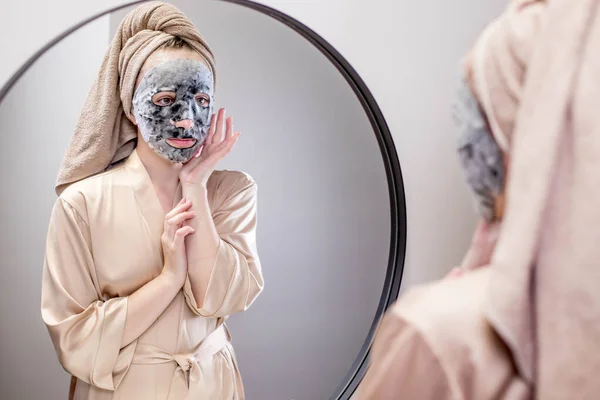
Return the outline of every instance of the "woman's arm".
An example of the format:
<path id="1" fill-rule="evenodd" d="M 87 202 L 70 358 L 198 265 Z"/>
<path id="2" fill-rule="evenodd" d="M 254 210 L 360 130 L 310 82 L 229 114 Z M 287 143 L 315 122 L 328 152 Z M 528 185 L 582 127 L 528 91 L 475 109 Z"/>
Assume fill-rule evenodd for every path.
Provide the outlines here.
<path id="1" fill-rule="evenodd" d="M 257 252 L 256 239 L 256 183 L 245 174 L 237 172 L 221 172 L 222 176 L 219 185 L 222 191 L 215 202 L 215 210 L 211 213 L 205 192 L 196 189 L 192 186 L 188 187 L 185 196 L 193 199 L 196 216 L 189 224 L 196 230 L 196 234 L 186 238 L 189 282 L 184 285 L 184 291 L 193 310 L 200 315 L 218 317 L 227 315 L 247 309 L 261 292 L 264 285 L 260 263 Z M 205 202 L 199 201 L 202 196 Z"/>
<path id="2" fill-rule="evenodd" d="M 132 294 L 128 296 L 128 304 L 123 336 L 121 344 L 121 348 L 125 347 L 134 341 L 146 331 L 159 317 L 173 300 L 177 293 L 181 290 L 183 283 L 178 281 L 168 274 L 162 273 L 140 288 Z"/>
<path id="3" fill-rule="evenodd" d="M 196 215 L 194 219 L 187 223 L 195 230 L 196 234 L 188 238 L 186 249 L 188 264 L 194 267 L 188 269 L 188 274 L 193 294 L 197 302 L 197 307 L 202 308 L 204 299 L 210 278 L 218 253 L 221 238 L 220 238 L 214 223 L 208 200 L 207 190 L 205 186 L 191 186 L 187 185 L 183 187 L 183 194 L 184 198 L 192 199 Z"/>
<path id="4" fill-rule="evenodd" d="M 185 260 L 184 235 L 178 239 L 179 246 L 171 246 L 165 256 L 165 266 L 161 274 L 129 296 L 103 300 L 97 287 L 95 267 L 91 251 L 91 239 L 88 224 L 71 204 L 60 198 L 54 206 L 49 228 L 42 282 L 42 317 L 47 327 L 62 366 L 74 376 L 94 386 L 107 390 L 115 390 L 124 376 L 131 362 L 135 348 L 135 341 L 161 314 L 182 287 L 187 271 L 185 261 L 183 266 L 173 254 L 180 254 L 179 258 Z"/>
<path id="5" fill-rule="evenodd" d="M 197 217 L 189 223 L 198 232 L 187 239 L 186 247 L 189 269 L 189 276 L 184 285 L 184 292 L 188 304 L 195 313 L 202 316 L 219 317 L 246 310 L 262 290 L 263 280 L 256 248 L 256 183 L 243 173 L 223 172 L 222 179 L 216 189 L 219 195 L 220 201 L 216 201 L 215 210 L 210 209 L 207 196 L 207 185 L 217 163 L 230 152 L 239 137 L 239 132 L 234 134 L 232 117 L 225 119 L 225 109 L 220 109 L 217 116 L 213 116 L 207 138 L 198 154 L 190 161 L 184 165 L 180 173 L 183 196 L 193 201 Z"/>
<path id="6" fill-rule="evenodd" d="M 189 210 L 193 203 L 182 199 L 178 205 L 166 215 L 163 234 L 161 238 L 164 260 L 164 265 L 161 274 L 129 296 L 127 316 L 122 344 L 123 347 L 134 341 L 150 327 L 165 310 L 182 287 L 186 279 L 187 271 L 187 263 L 185 251 L 185 237 L 195 231 L 191 226 L 180 226 L 187 221 L 193 221 L 195 213 Z"/>
<path id="7" fill-rule="evenodd" d="M 94 386 L 107 390 L 115 390 L 123 378 L 132 360 L 135 345 L 123 347 L 122 343 L 127 316 L 128 297 L 121 297 L 102 300 L 100 292 L 96 284 L 96 275 L 94 261 L 91 252 L 91 239 L 88 225 L 70 203 L 59 198 L 53 210 L 48 231 L 46 250 L 42 281 L 41 308 L 42 318 L 47 327 L 59 360 L 64 369 L 77 378 Z"/>

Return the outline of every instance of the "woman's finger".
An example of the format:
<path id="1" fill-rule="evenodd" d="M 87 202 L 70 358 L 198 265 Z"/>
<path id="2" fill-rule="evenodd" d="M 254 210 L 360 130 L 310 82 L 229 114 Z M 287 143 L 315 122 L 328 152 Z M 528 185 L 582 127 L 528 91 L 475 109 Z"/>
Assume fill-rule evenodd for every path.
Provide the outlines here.
<path id="1" fill-rule="evenodd" d="M 225 140 L 226 140 L 232 137 L 234 133 L 233 128 L 233 120 L 232 116 L 228 116 L 226 120 L 226 131 Z"/>
<path id="2" fill-rule="evenodd" d="M 181 227 L 181 224 L 188 220 L 192 219 L 195 215 L 195 211 L 189 211 L 187 212 L 183 212 L 174 216 L 168 220 L 168 223 L 172 225 L 177 228 Z"/>
<path id="3" fill-rule="evenodd" d="M 225 108 L 221 108 L 218 112 L 218 114 L 216 124 L 216 128 L 211 144 L 219 144 L 223 141 L 224 137 L 225 112 Z"/>
<path id="4" fill-rule="evenodd" d="M 203 144 L 196 153 L 193 157 L 193 158 L 188 161 L 188 163 L 194 159 L 200 157 L 205 148 L 206 144 Z"/>
<path id="5" fill-rule="evenodd" d="M 236 132 L 229 140 L 227 140 L 225 147 L 223 151 L 224 152 L 223 156 L 229 153 L 230 152 L 237 141 L 240 135 L 240 132 Z"/>
<path id="6" fill-rule="evenodd" d="M 239 131 L 229 139 L 223 142 L 215 148 L 211 155 L 204 161 L 210 163 L 215 163 L 226 156 L 231 150 L 235 144 L 239 136 Z"/>
<path id="7" fill-rule="evenodd" d="M 194 229 L 190 226 L 186 225 L 176 231 L 175 236 L 175 241 L 176 243 L 182 241 L 184 238 L 190 234 L 195 233 L 195 229 Z"/>
<path id="8" fill-rule="evenodd" d="M 453 278 L 459 277 L 463 275 L 463 269 L 458 267 L 455 267 L 446 275 L 444 279 Z"/>
<path id="9" fill-rule="evenodd" d="M 187 200 L 186 199 L 184 203 L 182 198 L 182 202 L 181 202 L 165 215 L 165 220 L 169 220 L 170 219 L 176 215 L 181 213 L 181 212 L 185 211 L 191 207 L 192 203 L 191 201 Z"/>
<path id="10" fill-rule="evenodd" d="M 206 140 L 205 139 L 204 146 L 206 146 L 212 144 L 216 128 L 216 121 L 217 119 L 215 114 L 213 113 L 211 117 L 210 125 Z M 196 157 L 198 156 L 197 154 Z"/>
<path id="11" fill-rule="evenodd" d="M 494 222 L 489 222 L 483 219 L 482 218 L 477 225 L 472 239 L 472 243 L 478 245 L 485 245 L 492 241 L 492 242 L 496 240 L 498 231 L 498 224 Z"/>
<path id="12" fill-rule="evenodd" d="M 165 217 L 163 225 L 163 231 L 166 232 L 167 230 L 167 222 L 170 217 L 171 211 L 165 215 Z M 180 206 L 186 202 L 186 200 L 184 196 L 176 206 L 175 208 Z"/>

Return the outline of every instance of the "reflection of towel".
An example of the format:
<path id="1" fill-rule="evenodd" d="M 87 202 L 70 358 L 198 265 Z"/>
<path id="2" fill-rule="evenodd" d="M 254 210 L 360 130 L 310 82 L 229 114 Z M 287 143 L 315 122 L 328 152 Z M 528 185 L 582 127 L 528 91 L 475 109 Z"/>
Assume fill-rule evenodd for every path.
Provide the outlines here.
<path id="1" fill-rule="evenodd" d="M 486 313 L 495 329 L 510 348 L 521 376 L 535 387 L 536 399 L 597 399 L 600 394 L 600 380 L 593 375 L 600 369 L 600 115 L 598 108 L 600 102 L 600 0 L 550 0 L 546 1 L 514 0 L 506 12 L 485 31 L 472 52 L 472 82 L 496 136 L 510 157 L 505 215 L 491 267 L 492 271 Z"/>
<path id="2" fill-rule="evenodd" d="M 103 171 L 111 165 L 127 157 L 134 150 L 137 129 L 127 117 L 131 118 L 133 93 L 137 76 L 144 62 L 151 53 L 168 40 L 175 36 L 184 40 L 204 57 L 216 78 L 213 54 L 202 36 L 185 16 L 172 5 L 159 2 L 152 2 L 141 5 L 126 15 L 121 23 L 105 56 L 97 78 L 89 94 L 60 168 L 56 185 L 56 191 L 59 195 L 69 184 Z"/>

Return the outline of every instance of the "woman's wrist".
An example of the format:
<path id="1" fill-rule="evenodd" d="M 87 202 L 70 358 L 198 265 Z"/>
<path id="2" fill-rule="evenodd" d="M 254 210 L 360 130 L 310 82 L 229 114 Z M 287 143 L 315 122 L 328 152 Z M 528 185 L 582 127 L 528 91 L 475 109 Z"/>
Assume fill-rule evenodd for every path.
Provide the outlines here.
<path id="1" fill-rule="evenodd" d="M 170 271 L 164 268 L 158 277 L 163 283 L 166 289 L 174 289 L 178 291 L 184 284 L 186 276 L 182 274 L 177 274 Z"/>
<path id="2" fill-rule="evenodd" d="M 208 193 L 206 185 L 200 184 L 182 184 L 182 196 L 192 202 L 193 207 L 197 212 L 199 208 L 202 208 L 208 205 Z"/>
<path id="3" fill-rule="evenodd" d="M 207 191 L 207 187 L 206 182 L 192 182 L 194 183 L 187 182 L 183 182 L 182 180 L 182 190 L 184 197 L 189 193 L 196 194 L 205 194 Z"/>

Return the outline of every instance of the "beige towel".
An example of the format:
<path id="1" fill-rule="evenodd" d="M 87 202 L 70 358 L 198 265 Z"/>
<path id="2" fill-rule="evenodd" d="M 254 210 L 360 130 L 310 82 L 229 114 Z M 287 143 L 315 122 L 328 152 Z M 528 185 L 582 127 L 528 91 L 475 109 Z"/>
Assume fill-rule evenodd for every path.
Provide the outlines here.
<path id="1" fill-rule="evenodd" d="M 132 110 L 132 99 L 138 74 L 144 62 L 152 52 L 174 36 L 182 39 L 203 56 L 216 79 L 215 64 L 213 54 L 205 40 L 191 22 L 174 6 L 160 2 L 149 2 L 138 7 L 126 15 L 119 27 L 105 56 L 97 78 L 87 97 L 86 101 L 60 168 L 56 184 L 56 191 L 59 195 L 69 184 L 104 171 L 113 164 L 129 156 L 135 147 L 137 132 L 135 125 L 130 121 Z"/>
<path id="2" fill-rule="evenodd" d="M 495 134 L 510 158 L 505 215 L 502 228 L 492 260 L 492 283 L 487 298 L 486 313 L 493 326 L 510 348 L 520 373 L 535 389 L 537 399 L 600 399 L 600 381 L 596 375 L 600 368 L 600 36 L 600 0 L 549 0 L 545 2 L 517 0 L 512 2 L 506 12 L 485 31 L 472 52 L 472 81 Z"/>

